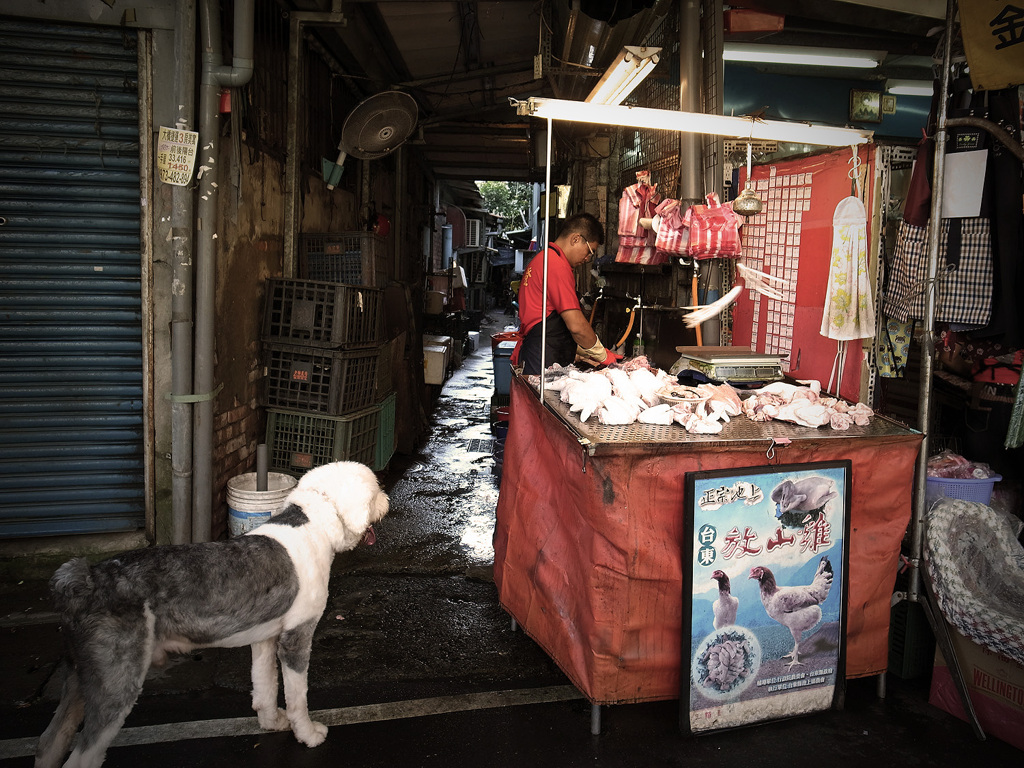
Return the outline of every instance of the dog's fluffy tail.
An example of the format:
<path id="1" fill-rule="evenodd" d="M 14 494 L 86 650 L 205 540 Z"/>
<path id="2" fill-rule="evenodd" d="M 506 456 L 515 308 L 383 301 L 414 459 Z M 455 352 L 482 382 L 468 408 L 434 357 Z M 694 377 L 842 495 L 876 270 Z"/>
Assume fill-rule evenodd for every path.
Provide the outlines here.
<path id="1" fill-rule="evenodd" d="M 76 558 L 65 563 L 57 569 L 50 581 L 50 585 L 55 607 L 63 617 L 74 617 L 87 607 L 87 596 L 93 592 L 94 586 L 92 575 L 88 561 L 84 558 Z"/>

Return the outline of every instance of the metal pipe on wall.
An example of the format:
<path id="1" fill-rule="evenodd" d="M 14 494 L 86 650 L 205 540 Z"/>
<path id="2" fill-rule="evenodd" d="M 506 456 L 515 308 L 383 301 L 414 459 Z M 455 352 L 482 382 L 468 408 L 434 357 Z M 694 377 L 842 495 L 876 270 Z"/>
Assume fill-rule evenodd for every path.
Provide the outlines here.
<path id="1" fill-rule="evenodd" d="M 171 237 L 172 264 L 171 313 L 171 401 L 170 406 L 172 497 L 170 544 L 182 544 L 191 541 L 192 461 L 192 405 L 188 396 L 192 394 L 193 357 L 193 192 L 190 186 L 172 186 Z M 178 110 L 176 121 L 178 129 L 191 130 L 194 126 L 196 0 L 178 0 L 174 42 L 175 64 L 174 97 Z"/>
<path id="2" fill-rule="evenodd" d="M 680 43 L 679 110 L 694 113 L 703 111 L 701 95 L 702 57 L 700 0 L 681 0 L 679 13 Z M 702 200 L 704 191 L 701 135 L 687 131 L 679 133 L 679 196 L 684 205 L 698 203 Z"/>
<path id="3" fill-rule="evenodd" d="M 451 265 L 453 254 L 453 229 L 451 224 L 445 224 L 441 226 L 442 238 L 442 262 L 441 266 L 443 270 L 447 271 Z"/>
<path id="4" fill-rule="evenodd" d="M 703 34 L 702 81 L 704 89 L 703 110 L 709 113 L 722 114 L 724 107 L 724 17 L 722 0 L 702 0 L 703 14 Z M 724 198 L 724 139 L 720 136 L 702 136 L 701 146 L 703 150 L 702 163 L 706 178 L 704 193 L 714 191 Z M 712 259 L 704 281 L 705 293 L 701 298 L 707 304 L 713 303 L 721 296 L 723 284 L 723 260 Z M 717 315 L 703 323 L 702 340 L 704 345 L 717 346 L 722 342 L 722 315 Z"/>
<path id="5" fill-rule="evenodd" d="M 200 8 L 200 39 L 203 53 L 202 70 L 199 92 L 199 166 L 196 180 L 199 193 L 196 219 L 195 314 L 193 441 L 192 542 L 209 541 L 212 537 L 212 465 L 215 343 L 214 332 L 215 315 L 217 211 L 217 182 L 220 90 L 225 86 L 237 87 L 248 82 L 253 70 L 254 0 L 237 0 L 234 10 L 233 66 L 224 67 L 221 40 L 220 6 L 212 0 L 202 0 Z"/>

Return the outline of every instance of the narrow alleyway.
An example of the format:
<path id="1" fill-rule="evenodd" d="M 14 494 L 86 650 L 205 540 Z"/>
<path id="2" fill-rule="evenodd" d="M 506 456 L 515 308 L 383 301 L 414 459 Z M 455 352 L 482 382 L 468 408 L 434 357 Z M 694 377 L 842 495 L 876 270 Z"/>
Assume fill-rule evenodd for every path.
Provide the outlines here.
<path id="1" fill-rule="evenodd" d="M 377 526 L 377 544 L 338 556 L 333 570 L 328 608 L 317 629 L 310 672 L 310 709 L 331 727 L 325 744 L 309 750 L 287 733 L 261 733 L 249 708 L 249 654 L 246 649 L 208 650 L 186 656 L 153 673 L 105 763 L 112 768 L 339 766 L 350 768 L 513 766 L 636 768 L 651 766 L 825 766 L 904 765 L 1008 766 L 1020 763 L 1021 752 L 995 739 L 977 742 L 966 724 L 927 704 L 927 680 L 902 681 L 889 675 L 889 697 L 877 699 L 875 679 L 850 681 L 846 709 L 692 740 L 679 735 L 677 701 L 602 708 L 602 735 L 590 735 L 590 707 L 541 649 L 512 624 L 498 604 L 491 572 L 491 537 L 499 485 L 492 471 L 490 405 L 493 383 L 489 331 L 500 330 L 507 318 L 494 312 L 481 333 L 482 344 L 446 383 L 436 402 L 429 438 L 417 456 L 396 456 L 383 478 L 392 501 L 390 515 Z M 0 589 L 0 672 L 5 680 L 0 697 L 0 767 L 31 766 L 33 745 L 52 714 L 58 691 L 55 669 L 61 651 L 60 636 L 38 580 Z"/>

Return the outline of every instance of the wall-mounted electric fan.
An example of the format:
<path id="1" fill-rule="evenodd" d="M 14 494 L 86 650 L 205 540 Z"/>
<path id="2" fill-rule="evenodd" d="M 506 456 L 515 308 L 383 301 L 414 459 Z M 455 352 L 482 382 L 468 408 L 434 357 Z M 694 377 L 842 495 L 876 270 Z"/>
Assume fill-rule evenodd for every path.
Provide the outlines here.
<path id="1" fill-rule="evenodd" d="M 372 96 L 359 103 L 347 117 L 343 125 L 337 161 L 323 160 L 323 177 L 329 189 L 333 189 L 340 180 L 345 159 L 348 155 L 365 160 L 382 158 L 397 148 L 410 136 L 416 125 L 419 108 L 414 98 L 408 94 L 400 91 L 387 91 Z"/>

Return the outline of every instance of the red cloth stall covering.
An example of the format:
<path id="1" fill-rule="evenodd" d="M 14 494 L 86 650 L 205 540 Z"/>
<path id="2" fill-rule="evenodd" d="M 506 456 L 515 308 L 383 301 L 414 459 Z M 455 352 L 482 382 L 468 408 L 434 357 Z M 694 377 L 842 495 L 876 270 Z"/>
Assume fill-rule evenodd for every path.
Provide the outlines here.
<path id="1" fill-rule="evenodd" d="M 851 522 L 846 677 L 878 674 L 887 668 L 890 601 L 897 573 L 900 544 L 910 520 L 914 470 L 922 435 L 913 432 L 897 437 L 801 440 L 777 450 L 775 463 L 765 458 L 769 440 L 688 448 L 685 440 L 668 450 L 627 444 L 621 452 L 588 456 L 569 429 L 541 405 L 535 393 L 517 376 L 511 386 L 512 417 L 505 448 L 503 476 L 497 509 L 494 574 L 501 604 L 593 704 L 614 704 L 679 698 L 680 680 L 685 474 L 693 471 L 849 459 L 852 463 Z"/>

